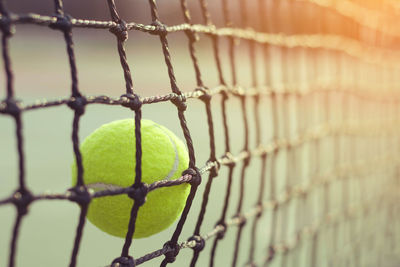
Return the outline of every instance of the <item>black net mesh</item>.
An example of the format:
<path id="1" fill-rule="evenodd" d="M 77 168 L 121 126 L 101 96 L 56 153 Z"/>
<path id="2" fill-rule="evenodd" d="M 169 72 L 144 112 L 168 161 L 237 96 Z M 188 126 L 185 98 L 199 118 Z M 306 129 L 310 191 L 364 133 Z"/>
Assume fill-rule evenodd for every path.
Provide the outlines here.
<path id="1" fill-rule="evenodd" d="M 209 266 L 216 266 L 216 259 L 223 258 L 224 266 L 366 266 L 400 266 L 399 153 L 400 149 L 399 62 L 400 31 L 396 23 L 400 13 L 400 4 L 394 0 L 374 1 L 283 0 L 237 1 L 235 12 L 231 8 L 233 1 L 222 0 L 211 14 L 207 1 L 199 0 L 195 9 L 189 10 L 187 0 L 180 1 L 183 24 L 165 25 L 159 16 L 156 0 L 149 0 L 151 23 L 147 25 L 126 21 L 120 16 L 114 0 L 107 1 L 111 17 L 110 22 L 69 17 L 61 0 L 54 0 L 55 15 L 47 16 L 31 13 L 17 14 L 8 9 L 5 0 L 0 0 L 0 28 L 2 32 L 2 54 L 5 76 L 5 97 L 0 103 L 0 114 L 14 118 L 18 158 L 18 189 L 9 196 L 0 200 L 0 206 L 14 205 L 17 211 L 9 248 L 8 266 L 15 266 L 21 222 L 28 216 L 30 204 L 37 201 L 64 200 L 79 204 L 80 210 L 69 266 L 76 266 L 89 205 L 93 198 L 125 194 L 136 200 L 131 211 L 131 218 L 120 254 L 115 256 L 112 266 L 136 266 L 162 256 L 161 267 L 173 263 L 184 249 L 193 249 L 193 257 L 185 259 L 186 266 L 194 266 L 202 256 Z M 136 129 L 140 129 L 143 105 L 168 102 L 175 105 L 190 157 L 189 168 L 176 180 L 144 184 L 141 180 L 141 165 L 137 164 L 135 180 L 129 188 L 91 192 L 84 186 L 82 161 L 79 149 L 79 126 L 86 107 L 93 104 L 114 105 L 134 111 Z M 33 194 L 26 183 L 24 149 L 24 140 L 22 114 L 65 104 L 74 112 L 72 127 L 72 144 L 77 166 L 77 185 L 63 193 Z M 71 95 L 67 98 L 26 103 L 16 100 L 9 41 L 19 24 L 28 24 L 60 31 L 64 35 L 71 74 Z M 119 97 L 83 95 L 79 87 L 72 32 L 76 28 L 108 30 L 115 35 L 126 88 Z M 132 258 L 136 215 L 149 191 L 190 182 L 191 190 L 182 214 L 165 245 L 155 244 L 147 255 Z M 170 94 L 141 97 L 133 82 L 124 44 L 130 31 L 139 31 L 159 37 L 171 88 Z M 185 33 L 196 80 L 196 90 L 182 91 L 177 82 L 168 42 L 177 33 Z M 209 142 L 207 162 L 196 162 L 196 152 L 185 115 L 190 100 L 204 103 L 207 122 L 204 127 Z M 213 56 L 218 86 L 209 88 L 202 75 L 201 60 L 196 51 L 196 42 L 204 38 L 209 40 L 208 53 Z M 218 199 L 209 199 L 214 179 L 224 179 L 225 190 L 218 193 Z M 198 202 L 200 207 L 194 223 L 186 223 L 193 202 Z M 136 162 L 141 163 L 141 133 L 136 131 Z M 208 218 L 207 207 L 219 202 L 222 209 Z M 231 101 L 239 101 L 240 115 L 234 117 L 229 105 Z M 215 227 L 210 230 L 203 227 L 205 218 L 214 220 Z M 232 139 L 232 132 L 243 131 L 243 140 Z M 221 128 L 222 142 L 216 142 L 215 127 Z M 181 236 L 184 228 L 192 229 L 192 236 Z M 201 19 L 202 23 L 192 23 L 192 13 Z M 227 235 L 233 236 L 230 243 L 221 244 Z M 233 151 L 232 144 L 241 144 L 241 151 Z M 250 76 L 250 83 L 241 83 L 244 75 Z M 225 152 L 217 156 L 217 148 Z M 245 198 L 253 203 L 245 206 Z M 219 26 L 215 20 L 223 20 Z"/>

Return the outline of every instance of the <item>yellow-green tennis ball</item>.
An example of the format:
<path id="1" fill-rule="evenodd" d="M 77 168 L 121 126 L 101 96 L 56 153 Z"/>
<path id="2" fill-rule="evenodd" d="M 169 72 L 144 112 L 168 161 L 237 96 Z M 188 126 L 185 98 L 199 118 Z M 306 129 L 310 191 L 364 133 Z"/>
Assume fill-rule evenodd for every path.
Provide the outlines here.
<path id="1" fill-rule="evenodd" d="M 96 191 L 131 186 L 135 179 L 135 157 L 136 149 L 134 128 L 135 123 L 133 119 L 126 119 L 112 122 L 104 125 L 97 129 L 83 141 L 80 148 L 84 170 L 83 178 L 88 187 Z M 188 155 L 184 143 L 168 129 L 149 120 L 141 120 L 142 149 L 142 182 L 150 184 L 156 181 L 177 179 L 188 166 Z M 141 238 L 153 235 L 167 228 L 178 218 L 184 207 L 190 188 L 188 184 L 156 189 L 148 193 L 146 202 L 139 210 L 136 222 L 134 238 Z M 89 206 L 87 217 L 92 223 L 105 232 L 118 237 L 125 237 L 127 232 L 131 209 L 134 201 L 125 194 L 121 195 L 102 197 L 93 199 Z M 76 164 L 73 164 L 73 185 L 76 185 Z"/>

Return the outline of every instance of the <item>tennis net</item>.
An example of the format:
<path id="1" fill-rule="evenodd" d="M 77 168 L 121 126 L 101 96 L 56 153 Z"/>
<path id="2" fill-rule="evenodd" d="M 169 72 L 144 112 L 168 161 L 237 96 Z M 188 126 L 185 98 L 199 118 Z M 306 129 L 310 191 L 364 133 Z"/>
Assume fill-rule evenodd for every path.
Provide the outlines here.
<path id="1" fill-rule="evenodd" d="M 75 202 L 80 210 L 69 266 L 77 266 L 85 225 L 85 218 L 91 199 L 126 194 L 135 199 L 125 240 L 121 245 L 121 254 L 115 256 L 112 266 L 135 266 L 162 258 L 160 265 L 165 266 L 178 260 L 186 248 L 194 252 L 184 259 L 185 266 L 207 265 L 214 266 L 394 266 L 400 264 L 400 209 L 399 205 L 400 179 L 399 173 L 400 129 L 399 83 L 400 31 L 395 25 L 400 13 L 397 1 L 270 0 L 250 1 L 245 0 L 212 2 L 201 0 L 189 6 L 186 0 L 178 1 L 183 23 L 168 25 L 160 16 L 156 1 L 149 0 L 151 24 L 127 22 L 120 16 L 118 5 L 114 0 L 107 0 L 111 20 L 101 21 L 69 16 L 61 0 L 54 0 L 55 15 L 49 16 L 31 13 L 17 14 L 8 9 L 5 0 L 0 0 L 0 23 L 2 34 L 2 53 L 5 77 L 5 97 L 0 103 L 0 114 L 11 117 L 15 122 L 18 161 L 17 190 L 0 201 L 0 206 L 15 205 L 16 215 L 10 241 L 8 267 L 16 266 L 20 228 L 33 202 L 60 200 Z M 79 127 L 88 105 L 113 105 L 132 110 L 136 126 L 140 125 L 143 105 L 167 102 L 176 106 L 177 116 L 188 149 L 190 161 L 188 170 L 178 180 L 142 184 L 140 163 L 136 171 L 136 178 L 128 188 L 92 192 L 84 186 L 82 161 L 79 149 Z M 72 146 L 77 166 L 77 186 L 60 193 L 33 194 L 27 184 L 26 163 L 22 114 L 63 105 L 68 106 L 73 111 Z M 10 40 L 21 23 L 61 31 L 64 36 L 71 77 L 71 92 L 69 97 L 55 100 L 48 99 L 31 103 L 18 101 L 15 95 Z M 117 98 L 105 95 L 84 95 L 80 87 L 72 31 L 77 28 L 109 31 L 116 36 L 118 54 L 126 87 Z M 149 191 L 190 182 L 191 189 L 182 215 L 164 244 L 150 248 L 148 254 L 134 257 L 136 240 L 132 240 L 137 212 Z M 170 93 L 141 97 L 141 90 L 135 88 L 127 55 L 126 41 L 133 30 L 158 37 L 169 78 Z M 195 90 L 184 90 L 178 83 L 174 68 L 180 61 L 175 62 L 168 42 L 179 34 L 185 34 L 196 83 Z M 201 101 L 205 106 L 206 122 L 203 126 L 209 140 L 208 159 L 204 162 L 195 161 L 199 153 L 185 113 L 193 101 Z M 207 50 L 213 63 L 217 86 L 209 87 L 202 69 L 202 57 L 198 57 L 198 41 L 208 39 Z M 224 192 L 212 195 L 216 178 L 224 181 Z M 208 214 L 214 202 L 221 207 L 217 214 Z M 140 132 L 136 132 L 137 152 L 142 150 Z M 204 228 L 205 220 L 213 220 L 214 227 Z M 238 130 L 243 133 L 242 139 L 233 138 Z M 185 229 L 191 229 L 191 236 L 182 236 Z M 142 159 L 140 152 L 136 156 L 136 163 Z M 194 220 L 187 223 L 188 216 L 195 216 Z M 197 202 L 198 210 L 191 208 Z"/>

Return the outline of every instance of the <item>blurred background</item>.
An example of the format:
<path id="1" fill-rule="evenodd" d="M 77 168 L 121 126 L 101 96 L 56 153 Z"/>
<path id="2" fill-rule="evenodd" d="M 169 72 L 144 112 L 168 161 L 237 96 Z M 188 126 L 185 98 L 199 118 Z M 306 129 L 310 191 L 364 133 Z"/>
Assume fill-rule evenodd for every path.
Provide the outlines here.
<path id="1" fill-rule="evenodd" d="M 71 84 L 65 42 L 62 33 L 42 26 L 17 24 L 15 34 L 10 40 L 10 55 L 15 78 L 15 91 L 17 98 L 25 103 L 69 97 Z M 61 193 L 71 186 L 71 165 L 73 158 L 71 135 L 73 112 L 66 106 L 67 105 L 25 112 L 22 117 L 26 159 L 26 182 L 34 194 L 47 192 Z M 308 1 L 266 1 L 267 10 L 264 14 L 269 25 L 261 25 L 257 0 L 247 1 L 249 27 L 274 33 L 299 34 L 335 34 L 361 41 L 365 44 L 388 49 L 399 49 L 400 37 L 385 34 L 360 24 L 330 8 L 325 8 Z M 66 201 L 37 201 L 30 206 L 29 215 L 24 218 L 20 232 L 17 253 L 17 266 L 68 266 L 80 210 L 77 205 Z M 105 95 L 117 98 L 125 92 L 125 84 L 116 46 L 115 36 L 107 30 L 73 28 L 73 34 L 80 89 L 84 95 Z M 170 93 L 169 79 L 158 37 L 138 31 L 130 31 L 126 49 L 134 83 L 134 91 L 141 96 L 163 95 Z M 120 254 L 124 240 L 105 234 L 87 222 L 84 232 L 77 266 L 106 266 Z M 17 157 L 14 121 L 8 116 L 0 116 L 0 199 L 10 196 L 17 187 Z M 184 31 L 168 35 L 173 65 L 179 87 L 184 93 L 196 89 L 196 81 Z M 186 115 L 194 143 L 198 165 L 202 167 L 207 161 L 209 153 L 209 141 L 206 112 L 203 103 L 196 99 L 189 99 Z M 130 110 L 119 106 L 89 105 L 81 120 L 79 136 L 82 140 L 102 124 L 134 115 Z M 400 7 L 397 1 L 358 0 L 350 2 L 374 17 L 365 17 L 365 21 L 374 19 L 385 27 L 397 23 Z M 65 0 L 64 4 L 65 12 L 75 18 L 101 20 L 111 20 L 106 1 Z M 227 168 L 221 168 L 219 175 L 213 183 L 209 205 L 202 229 L 205 234 L 213 228 L 222 208 L 226 184 Z M 143 117 L 164 125 L 183 139 L 175 106 L 168 102 L 143 106 Z M 205 85 L 210 88 L 218 86 L 219 82 L 210 38 L 200 35 L 196 48 Z M 286 76 L 282 72 L 282 50 L 278 47 L 272 47 L 267 65 L 258 57 L 256 74 L 261 84 L 283 83 Z M 231 97 L 228 102 L 228 122 L 230 126 L 232 153 L 236 156 L 244 145 L 244 128 L 239 98 Z M 7 266 L 9 245 L 16 213 L 13 205 L 0 206 L 0 266 Z M 151 23 L 150 9 L 147 1 L 133 0 L 116 0 L 119 15 L 126 21 L 147 24 Z M 50 16 L 54 14 L 53 0 L 10 0 L 5 2 L 10 11 L 17 14 L 34 13 Z M 174 229 L 174 225 L 165 231 L 149 238 L 134 241 L 131 250 L 132 256 L 136 258 L 160 248 L 170 237 Z M 245 88 L 252 85 L 247 42 L 236 40 L 238 83 Z M 259 159 L 253 159 L 247 173 L 243 210 L 249 210 L 256 201 L 256 190 L 261 167 Z M 303 56 L 290 58 L 285 70 L 296 75 L 291 75 L 292 82 L 305 83 L 313 73 L 307 73 L 307 64 L 316 57 L 313 53 L 309 59 Z M 158 1 L 161 20 L 168 25 L 182 24 L 183 20 L 180 1 Z M 224 148 L 220 96 L 215 96 L 212 101 L 218 157 L 224 154 Z M 228 266 L 232 260 L 224 255 L 232 255 L 236 230 L 229 229 L 227 236 L 221 241 L 215 266 Z M 271 101 L 265 98 L 261 104 L 263 143 L 269 143 L 272 139 Z M 205 181 L 199 190 L 180 241 L 191 236 L 200 208 Z M 333 67 L 328 63 L 338 56 L 336 52 L 324 54 L 324 67 L 317 76 L 334 82 L 338 77 L 331 73 Z M 222 68 L 230 85 L 231 79 L 227 38 L 220 38 Z M 209 1 L 212 22 L 218 27 L 224 27 L 221 1 Z M 240 267 L 246 263 L 249 247 L 249 226 L 244 230 L 239 259 Z M 228 1 L 234 27 L 242 27 L 239 1 Z M 199 1 L 188 1 L 193 23 L 203 23 Z M 239 189 L 239 167 L 237 167 L 233 187 L 233 199 L 228 214 L 233 216 Z M 172 266 L 187 266 L 192 254 L 191 249 L 183 249 Z M 266 257 L 266 238 L 259 238 L 256 255 L 259 260 Z M 254 118 L 249 119 L 250 147 L 255 147 Z M 309 266 L 305 255 L 292 261 L 293 266 Z M 5 97 L 5 77 L 3 72 L 0 76 L 0 99 Z M 207 266 L 209 253 L 205 251 L 196 266 Z M 319 106 L 304 107 L 314 111 L 317 121 L 323 107 Z M 269 227 L 259 227 L 259 236 L 270 236 Z M 141 266 L 158 266 L 163 257 L 159 257 Z M 284 177 L 284 161 L 278 163 L 278 177 Z M 383 266 L 397 266 L 400 262 L 395 259 L 385 261 Z M 269 225 L 270 213 L 262 217 L 260 225 Z M 296 119 L 295 111 L 290 109 L 288 114 L 293 125 Z M 322 257 L 318 266 L 328 266 Z M 263 46 L 256 46 L 257 53 L 261 53 Z M 271 264 L 278 267 L 281 261 L 277 260 Z M 288 218 L 294 218 L 295 213 L 291 212 Z M 272 80 L 267 82 L 267 71 Z M 254 103 L 249 99 L 250 109 Z M 210 251 L 210 244 L 205 249 Z"/>

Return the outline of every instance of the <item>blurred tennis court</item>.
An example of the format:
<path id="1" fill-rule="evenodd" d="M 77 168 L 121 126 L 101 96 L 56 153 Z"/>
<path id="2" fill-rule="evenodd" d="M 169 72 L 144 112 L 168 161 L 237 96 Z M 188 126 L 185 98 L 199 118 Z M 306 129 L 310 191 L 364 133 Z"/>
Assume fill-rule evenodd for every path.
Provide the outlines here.
<path id="1" fill-rule="evenodd" d="M 249 253 L 254 245 L 255 260 L 261 264 L 269 257 L 271 236 L 276 236 L 276 256 L 265 266 L 374 266 L 369 264 L 379 263 L 385 267 L 394 267 L 400 265 L 400 230 L 390 226 L 386 218 L 392 218 L 394 226 L 398 225 L 399 209 L 390 209 L 397 198 L 391 194 L 399 187 L 389 179 L 398 176 L 399 160 L 388 161 L 391 165 L 376 161 L 368 152 L 385 155 L 399 147 L 398 127 L 385 124 L 388 119 L 399 120 L 392 102 L 388 101 L 387 118 L 380 117 L 383 104 L 365 104 L 349 91 L 349 102 L 346 102 L 348 83 L 361 87 L 373 82 L 395 82 L 399 79 L 383 72 L 382 76 L 375 77 L 373 68 L 364 67 L 362 59 L 347 55 L 348 51 L 333 51 L 321 49 L 308 53 L 309 46 L 269 47 L 268 64 L 264 64 L 262 54 L 265 44 L 255 42 L 255 72 L 250 69 L 248 39 L 235 38 L 234 42 L 238 83 L 244 91 L 253 87 L 254 75 L 261 85 L 268 84 L 268 95 L 259 99 L 260 126 L 254 116 L 255 98 L 248 96 L 246 113 L 249 117 L 249 148 L 258 148 L 258 141 L 267 146 L 272 143 L 278 148 L 267 153 L 266 166 L 265 199 L 273 198 L 270 187 L 276 188 L 277 195 L 289 199 L 274 210 L 275 198 L 262 214 L 258 223 L 256 245 L 251 237 L 254 214 L 249 217 L 241 235 L 237 266 L 245 266 Z M 44 27 L 20 24 L 9 42 L 14 78 L 15 97 L 26 105 L 70 97 L 71 87 L 70 68 L 62 33 Z M 27 185 L 34 195 L 49 193 L 64 193 L 71 185 L 71 167 L 74 157 L 71 141 L 73 113 L 67 104 L 25 111 L 22 115 Z M 33 202 L 22 222 L 16 253 L 16 266 L 66 266 L 70 260 L 80 211 L 79 206 L 67 200 L 41 200 Z M 80 90 L 86 96 L 105 96 L 118 99 L 125 91 L 125 82 L 116 46 L 115 36 L 105 29 L 73 28 L 74 47 Z M 171 94 L 170 81 L 159 37 L 146 32 L 131 30 L 126 45 L 127 58 L 131 69 L 135 93 L 143 97 Z M 77 266 L 108 266 L 120 253 L 124 240 L 105 234 L 88 222 L 84 227 Z M 0 116 L 0 200 L 8 198 L 18 187 L 18 159 L 14 120 L 9 116 Z M 229 220 L 236 214 L 237 202 L 240 190 L 244 190 L 242 214 L 253 213 L 260 186 L 259 178 L 263 163 L 262 158 L 256 151 L 250 157 L 249 167 L 245 166 L 244 187 L 240 187 L 242 160 L 236 161 L 227 216 Z M 208 161 L 210 150 L 210 139 L 205 104 L 197 98 L 188 98 L 185 116 L 192 138 L 198 167 L 203 167 Z M 186 36 L 184 30 L 168 34 L 169 47 L 178 87 L 183 92 L 191 92 L 198 87 Z M 134 117 L 134 112 L 119 105 L 86 105 L 86 110 L 80 121 L 79 136 L 81 141 L 100 125 L 122 118 Z M 246 126 L 243 119 L 241 95 L 229 92 L 227 102 L 227 122 L 229 126 L 230 148 L 229 154 L 240 155 L 246 140 Z M 223 209 L 229 168 L 221 166 L 211 188 L 201 234 L 206 234 L 213 230 Z M 221 86 L 212 48 L 212 39 L 202 32 L 195 45 L 204 84 L 211 89 Z M 143 117 L 164 125 L 184 140 L 176 108 L 169 101 L 142 106 Z M 350 129 L 323 128 L 306 136 L 299 131 L 310 126 L 333 124 L 349 114 L 350 120 L 375 118 L 379 122 L 371 128 L 378 134 L 372 137 L 364 132 L 354 139 Z M 0 266 L 7 266 L 16 212 L 12 205 L 2 205 L 0 211 Z M 160 248 L 170 239 L 177 223 L 165 231 L 148 238 L 134 240 L 130 252 L 135 259 Z M 217 159 L 225 154 L 224 120 L 221 102 L 223 94 L 214 94 L 211 100 Z M 218 248 L 215 259 L 215 266 L 231 266 L 237 230 L 235 226 L 228 229 Z M 193 235 L 193 229 L 198 219 L 208 174 L 203 174 L 203 178 L 179 241 L 184 241 Z M 369 212 L 355 213 L 353 221 L 350 214 L 340 214 L 342 203 L 357 202 L 365 197 L 379 200 Z M 91 9 L 89 2 L 82 3 L 82 12 L 77 1 L 64 4 L 78 17 L 93 10 L 94 19 L 102 19 L 107 12 L 106 3 L 97 4 Z M 128 11 L 134 4 L 130 3 L 119 11 L 126 19 L 145 24 L 150 21 L 148 4 L 137 1 L 138 9 L 134 12 Z M 231 84 L 230 39 L 223 36 L 218 39 L 223 73 Z M 158 2 L 161 15 L 168 18 L 171 25 L 181 23 L 179 1 Z M 341 149 L 340 156 L 342 162 L 350 158 L 350 167 L 359 163 L 363 156 L 374 163 L 353 171 L 336 171 L 333 167 L 338 143 Z M 9 5 L 21 12 L 51 12 L 51 1 L 42 7 L 32 6 L 18 1 Z M 189 266 L 193 251 L 182 248 L 173 266 Z M 196 266 L 209 266 L 212 241 L 208 241 Z M 210 11 L 216 25 L 222 23 L 220 3 L 211 3 Z M 285 194 L 290 176 L 294 186 L 311 183 L 311 188 Z M 309 88 L 310 78 L 334 85 L 328 90 Z M 281 7 L 294 12 L 305 1 L 284 1 Z M 330 214 L 325 214 L 325 202 L 329 202 L 329 212 L 339 211 L 338 223 L 330 225 Z M 293 139 L 294 145 L 273 143 L 277 133 Z M 314 183 L 312 171 L 330 174 L 327 181 Z M 141 266 L 159 266 L 164 257 L 157 257 Z M 297 14 L 289 34 L 294 35 L 300 26 L 294 24 L 301 17 Z M 235 10 L 233 20 L 238 20 L 240 7 L 237 3 L 230 7 Z M 280 88 L 288 80 L 294 80 L 294 89 Z M 249 9 L 258 14 L 256 1 L 248 1 Z M 315 232 L 306 223 L 314 220 L 318 222 Z M 194 11 L 199 9 L 199 3 L 190 2 L 189 7 Z M 384 49 L 392 49 L 398 40 L 394 38 Z M 359 64 L 362 80 L 352 72 Z M 387 84 L 380 83 L 380 87 L 369 93 L 378 94 Z M 311 256 L 318 246 L 316 262 L 310 263 Z M 192 11 L 195 23 L 202 20 L 199 14 Z M 0 87 L 0 99 L 6 98 L 6 91 Z M 325 8 L 332 21 L 336 18 L 329 8 Z M 346 202 L 343 198 L 346 186 L 350 193 Z M 380 5 L 370 0 L 368 8 L 375 8 Z M 316 246 L 314 237 L 320 232 L 321 239 Z M 276 5 L 275 1 L 266 1 L 267 8 Z M 256 128 L 263 134 L 257 142 Z M 275 215 L 278 219 L 275 228 L 271 227 Z M 362 229 L 372 229 L 363 238 Z M 309 22 L 318 17 L 311 11 Z M 362 257 L 354 256 L 358 249 L 363 252 Z M 249 21 L 255 23 L 259 20 L 249 15 Z M 320 159 L 314 150 L 314 146 L 322 153 Z M 300 13 L 305 16 L 310 9 L 304 8 Z M 277 131 L 274 122 L 276 117 L 280 122 Z M 353 144 L 359 149 L 351 156 Z M 344 68 L 336 72 L 336 63 Z M 327 109 L 330 121 L 325 122 Z M 347 103 L 354 109 L 345 110 Z M 315 73 L 309 73 L 309 69 L 318 69 Z M 277 105 L 277 117 L 272 112 Z M 374 235 L 377 228 L 383 232 Z M 1 87 L 5 81 L 1 74 Z M 364 146 L 368 141 L 372 148 Z"/>

